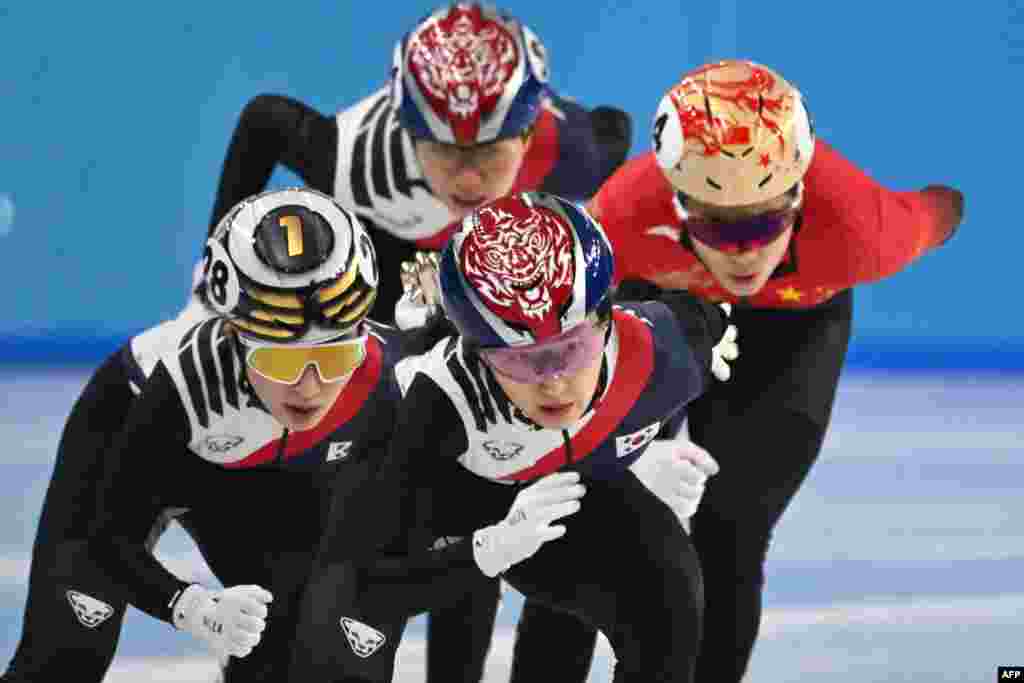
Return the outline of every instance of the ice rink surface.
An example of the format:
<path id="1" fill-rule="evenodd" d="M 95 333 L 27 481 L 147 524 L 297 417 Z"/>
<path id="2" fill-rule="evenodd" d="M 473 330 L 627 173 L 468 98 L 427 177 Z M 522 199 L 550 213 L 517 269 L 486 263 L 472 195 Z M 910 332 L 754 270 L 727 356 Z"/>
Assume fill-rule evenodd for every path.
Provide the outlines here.
<path id="1" fill-rule="evenodd" d="M 995 680 L 996 666 L 1024 664 L 1024 374 L 868 374 L 860 372 L 845 375 L 822 457 L 781 523 L 769 557 L 765 620 L 747 681 L 751 683 L 893 681 L 979 683 Z M 0 395 L 5 397 L 0 434 L 5 445 L 0 483 L 0 659 L 7 663 L 19 636 L 32 540 L 62 424 L 89 371 L 79 369 L 34 371 L 0 368 Z M 189 637 L 133 611 L 129 615 L 109 682 L 199 682 L 213 679 L 213 663 Z M 488 666 L 487 683 L 507 681 L 512 632 L 521 599 L 513 591 L 506 595 Z M 208 575 L 184 535 L 176 527 L 162 540 L 157 552 L 183 571 L 201 577 Z M 399 683 L 422 681 L 423 629 L 420 621 L 409 629 L 401 651 Z M 610 652 L 603 642 L 589 680 L 609 681 Z"/>

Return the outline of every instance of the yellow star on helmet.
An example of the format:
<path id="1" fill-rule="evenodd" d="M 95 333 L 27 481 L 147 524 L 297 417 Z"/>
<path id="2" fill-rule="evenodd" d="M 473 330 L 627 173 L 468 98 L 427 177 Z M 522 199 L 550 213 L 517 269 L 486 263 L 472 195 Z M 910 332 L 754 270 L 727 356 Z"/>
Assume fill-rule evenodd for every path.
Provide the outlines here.
<path id="1" fill-rule="evenodd" d="M 776 290 L 782 301 L 800 302 L 804 294 L 790 285 L 784 289 Z"/>

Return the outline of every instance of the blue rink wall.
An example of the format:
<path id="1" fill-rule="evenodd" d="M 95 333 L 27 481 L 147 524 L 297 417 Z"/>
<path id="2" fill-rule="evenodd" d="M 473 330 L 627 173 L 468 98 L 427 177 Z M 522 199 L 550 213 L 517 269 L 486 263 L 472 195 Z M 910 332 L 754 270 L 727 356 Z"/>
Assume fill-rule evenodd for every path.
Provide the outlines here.
<path id="1" fill-rule="evenodd" d="M 1003 345 L 998 339 L 967 344 L 962 341 L 905 338 L 891 339 L 865 338 L 855 336 L 847 355 L 845 370 L 851 372 L 878 370 L 919 373 L 948 372 L 956 373 L 978 371 L 985 372 L 1024 373 L 1024 345 Z M 120 335 L 90 336 L 85 334 L 74 336 L 55 332 L 48 336 L 14 335 L 0 338 L 0 365 L 43 371 L 47 367 L 72 367 L 97 364 L 127 340 L 133 334 L 127 331 Z"/>
<path id="2" fill-rule="evenodd" d="M 0 4 L 0 87 L 0 287 L 6 294 L 0 324 L 0 363 L 93 363 L 128 336 L 178 311 L 205 235 L 220 165 L 237 116 L 249 97 L 266 92 L 292 95 L 330 113 L 374 91 L 388 74 L 394 40 L 434 3 L 266 2 L 87 3 L 54 5 L 16 0 Z M 661 95 L 683 71 L 712 58 L 739 54 L 776 67 L 804 91 L 821 135 L 884 184 L 901 190 L 946 182 L 966 192 L 967 219 L 950 245 L 882 283 L 860 288 L 851 366 L 1024 369 L 1024 316 L 1017 314 L 1024 236 L 1019 224 L 1019 141 L 1013 116 L 1023 108 L 1024 1 L 996 0 L 968 5 L 872 0 L 853 4 L 721 2 L 565 3 L 518 0 L 506 5 L 529 23 L 549 48 L 554 88 L 588 105 L 615 104 L 632 113 L 635 123 L 634 154 L 649 149 L 650 118 Z M 294 182 L 288 174 L 278 172 L 273 184 Z"/>

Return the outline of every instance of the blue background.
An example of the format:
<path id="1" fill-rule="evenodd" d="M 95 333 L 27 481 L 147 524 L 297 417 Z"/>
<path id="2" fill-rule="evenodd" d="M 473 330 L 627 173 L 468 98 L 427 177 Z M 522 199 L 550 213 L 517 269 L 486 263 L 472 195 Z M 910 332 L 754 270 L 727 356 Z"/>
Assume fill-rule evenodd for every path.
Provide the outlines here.
<path id="1" fill-rule="evenodd" d="M 96 359 L 123 338 L 177 312 L 185 298 L 190 272 L 201 250 L 223 155 L 238 115 L 248 98 L 265 91 L 295 96 L 327 112 L 346 107 L 376 89 L 387 75 L 394 40 L 434 3 L 207 3 L 21 3 L 0 7 L 0 281 L 6 309 L 0 320 L 0 361 L 70 362 Z M 662 93 L 687 69 L 714 58 L 742 55 L 773 66 L 801 88 L 810 103 L 820 134 L 886 186 L 908 190 L 932 183 L 952 184 L 966 192 L 967 218 L 952 243 L 883 283 L 860 288 L 851 364 L 884 366 L 1024 368 L 1024 318 L 1017 312 L 1024 238 L 1019 227 L 1021 82 L 1024 57 L 1024 1 L 1014 0 L 942 5 L 928 2 L 788 3 L 559 3 L 523 0 L 505 5 L 535 29 L 550 51 L 553 87 L 591 106 L 606 103 L 626 108 L 636 119 L 633 153 L 647 151 L 651 116 Z M 291 180 L 279 171 L 275 185 Z"/>

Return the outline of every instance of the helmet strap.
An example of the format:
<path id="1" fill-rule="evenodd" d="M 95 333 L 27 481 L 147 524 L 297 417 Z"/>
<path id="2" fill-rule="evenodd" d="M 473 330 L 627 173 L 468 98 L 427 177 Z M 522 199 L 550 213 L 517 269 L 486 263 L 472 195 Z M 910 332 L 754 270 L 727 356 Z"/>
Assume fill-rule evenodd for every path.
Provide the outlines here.
<path id="1" fill-rule="evenodd" d="M 544 428 L 528 417 L 505 393 L 490 367 L 483 360 L 479 352 L 479 346 L 472 344 L 463 346 L 463 356 L 466 367 L 471 374 L 475 376 L 493 400 L 498 411 L 507 415 L 511 415 L 535 432 Z M 482 414 L 476 415 L 479 424 L 486 424 L 487 416 L 483 412 L 494 410 L 489 405 L 490 401 L 470 401 L 475 413 L 479 410 Z M 484 407 L 485 402 L 489 407 Z"/>
<path id="2" fill-rule="evenodd" d="M 685 221 L 681 221 L 681 227 L 679 241 L 682 247 L 692 253 L 701 263 L 707 270 L 707 264 L 703 262 L 696 250 L 694 249 L 692 240 L 686 227 Z M 675 196 L 680 205 L 685 209 L 687 197 L 685 194 L 677 190 Z"/>
<path id="3" fill-rule="evenodd" d="M 796 272 L 798 265 L 796 241 L 791 238 L 787 250 L 786 258 L 781 261 L 768 279 L 772 279 L 785 276 Z M 802 208 L 797 214 L 792 230 L 792 234 L 794 238 L 802 226 L 803 216 Z"/>
<path id="4" fill-rule="evenodd" d="M 584 411 L 584 414 L 597 407 L 606 390 L 609 380 L 609 368 L 606 355 L 602 349 L 602 363 L 596 387 L 590 402 Z M 614 323 L 614 319 L 609 319 L 604 342 L 606 348 L 612 334 Z"/>
<path id="5" fill-rule="evenodd" d="M 247 398 L 247 402 L 246 407 L 256 407 L 270 414 L 270 412 L 261 399 L 249 379 L 248 372 L 248 366 L 246 360 L 246 353 L 238 332 L 232 328 L 227 333 L 230 337 L 238 362 L 239 367 L 238 374 L 238 384 L 240 392 L 244 394 Z"/>
<path id="6" fill-rule="evenodd" d="M 520 138 L 528 149 L 533 139 L 534 134 L 536 129 L 536 123 L 532 123 L 520 133 Z"/>

